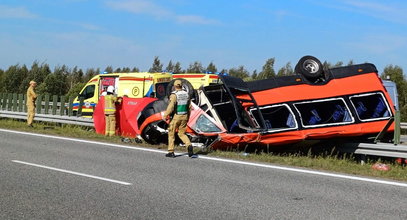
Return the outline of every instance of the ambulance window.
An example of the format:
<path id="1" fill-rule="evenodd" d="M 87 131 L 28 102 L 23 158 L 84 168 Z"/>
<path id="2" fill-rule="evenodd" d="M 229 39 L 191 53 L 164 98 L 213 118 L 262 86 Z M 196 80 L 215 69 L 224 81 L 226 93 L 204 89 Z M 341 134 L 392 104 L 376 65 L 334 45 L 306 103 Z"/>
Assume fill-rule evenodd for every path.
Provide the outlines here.
<path id="1" fill-rule="evenodd" d="M 158 83 L 155 85 L 155 89 L 156 93 L 155 92 L 156 98 L 161 99 L 165 97 L 166 95 L 166 90 L 169 83 L 167 82 L 165 83 Z"/>
<path id="2" fill-rule="evenodd" d="M 80 95 L 80 97 L 84 97 L 84 99 L 88 99 L 93 97 L 94 96 L 95 86 L 96 85 L 90 85 L 86 87 Z"/>

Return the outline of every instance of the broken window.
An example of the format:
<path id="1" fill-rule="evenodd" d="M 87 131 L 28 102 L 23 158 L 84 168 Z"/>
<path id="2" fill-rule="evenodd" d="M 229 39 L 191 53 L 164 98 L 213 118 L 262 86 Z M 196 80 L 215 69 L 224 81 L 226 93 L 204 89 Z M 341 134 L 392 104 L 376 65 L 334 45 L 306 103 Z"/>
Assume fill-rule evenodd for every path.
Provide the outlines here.
<path id="1" fill-rule="evenodd" d="M 301 122 L 304 127 L 314 127 L 327 125 L 334 124 L 343 124 L 355 122 L 350 113 L 349 109 L 346 104 L 342 98 L 334 98 L 336 99 L 331 99 L 311 101 L 297 103 L 293 104 L 300 114 Z"/>
<path id="2" fill-rule="evenodd" d="M 361 121 L 366 121 L 382 119 L 388 118 L 391 116 L 390 111 L 390 109 L 382 93 L 371 93 L 367 94 L 357 95 L 350 97 L 350 99 L 355 109 L 358 116 Z"/>
<path id="3" fill-rule="evenodd" d="M 221 129 L 215 125 L 215 123 L 210 120 L 206 115 L 202 114 L 201 114 L 194 125 L 193 125 L 192 129 L 199 133 L 214 132 L 221 132 Z"/>
<path id="4" fill-rule="evenodd" d="M 260 107 L 261 113 L 264 119 L 265 123 L 265 125 L 268 131 L 279 131 L 291 129 L 296 129 L 298 126 L 293 113 L 289 106 L 286 104 L 278 104 L 280 105 L 276 105 L 266 106 Z M 254 108 L 250 109 L 250 111 L 255 117 L 257 121 L 260 120 L 257 116 L 257 112 L 258 110 Z"/>

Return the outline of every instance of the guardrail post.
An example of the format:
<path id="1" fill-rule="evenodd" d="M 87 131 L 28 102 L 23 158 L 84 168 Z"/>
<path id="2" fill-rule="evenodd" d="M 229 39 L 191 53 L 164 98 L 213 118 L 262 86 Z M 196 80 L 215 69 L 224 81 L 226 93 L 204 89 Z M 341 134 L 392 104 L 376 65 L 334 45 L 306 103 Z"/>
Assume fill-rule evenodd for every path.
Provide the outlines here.
<path id="1" fill-rule="evenodd" d="M 60 116 L 66 115 L 65 114 L 65 96 L 61 96 L 60 101 L 60 113 L 59 111 Z"/>
<path id="2" fill-rule="evenodd" d="M 79 100 L 79 104 L 77 113 L 77 117 L 81 117 L 82 115 L 82 108 L 84 104 L 84 97 L 80 97 Z"/>
<path id="3" fill-rule="evenodd" d="M 12 93 L 8 93 L 8 94 L 7 109 L 5 110 L 11 111 L 12 109 Z"/>
<path id="4" fill-rule="evenodd" d="M 36 101 L 36 113 L 39 114 L 41 113 L 42 105 L 42 95 L 38 95 Z"/>
<path id="5" fill-rule="evenodd" d="M 50 97 L 47 93 L 44 98 L 44 110 L 45 108 L 44 114 L 49 114 L 49 103 Z"/>
<path id="6" fill-rule="evenodd" d="M 24 103 L 23 106 L 23 112 L 27 112 L 27 104 L 26 106 L 27 100 L 27 96 L 25 93 L 23 96 L 24 101 L 22 102 Z"/>
<path id="7" fill-rule="evenodd" d="M 58 96 L 57 95 L 53 95 L 53 99 L 52 103 L 53 101 L 52 106 L 52 115 L 56 115 L 57 109 L 58 100 Z"/>
<path id="8" fill-rule="evenodd" d="M 400 143 L 400 137 L 401 133 L 400 128 L 401 130 L 400 125 L 400 111 L 398 110 L 396 110 L 395 115 L 395 122 L 394 135 L 394 139 L 393 141 L 395 145 L 401 144 Z"/>
<path id="9" fill-rule="evenodd" d="M 23 94 L 19 94 L 18 97 L 18 112 L 22 112 L 25 110 L 23 109 L 24 103 L 24 96 Z"/>
<path id="10" fill-rule="evenodd" d="M 68 108 L 68 116 L 72 116 L 73 114 L 73 105 L 74 97 L 69 97 Z"/>
<path id="11" fill-rule="evenodd" d="M 0 108 L 3 109 L 4 93 L 0 93 Z"/>
<path id="12" fill-rule="evenodd" d="M 13 93 L 13 102 L 12 111 L 16 112 L 17 111 L 18 103 L 18 97 L 17 93 Z"/>

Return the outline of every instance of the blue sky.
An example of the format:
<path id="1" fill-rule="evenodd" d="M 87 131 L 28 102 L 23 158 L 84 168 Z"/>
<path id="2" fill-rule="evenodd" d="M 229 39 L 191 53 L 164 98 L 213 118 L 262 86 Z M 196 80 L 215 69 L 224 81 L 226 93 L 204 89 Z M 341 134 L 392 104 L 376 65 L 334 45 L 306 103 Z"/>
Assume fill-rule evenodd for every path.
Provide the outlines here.
<path id="1" fill-rule="evenodd" d="M 275 66 L 276 71 L 288 62 L 294 66 L 303 55 L 313 55 L 321 60 L 333 63 L 352 60 L 356 63 L 370 62 L 375 64 L 381 73 L 387 64 L 399 65 L 407 72 L 407 2 L 402 0 L 393 1 L 359 0 L 288 0 L 282 1 L 268 0 L 143 0 L 3 0 L 0 3 L 0 68 L 6 70 L 10 65 L 23 64 L 30 66 L 35 61 L 48 63 L 53 67 L 60 65 L 77 66 L 81 68 L 104 68 L 109 65 L 116 67 L 137 67 L 145 71 L 149 69 L 155 56 L 159 56 L 165 68 L 169 60 L 181 62 L 184 69 L 195 61 L 200 61 L 206 67 L 211 61 L 220 69 L 227 69 L 244 65 L 250 72 L 256 69 L 260 71 L 266 60 L 273 57 L 277 60 Z"/>

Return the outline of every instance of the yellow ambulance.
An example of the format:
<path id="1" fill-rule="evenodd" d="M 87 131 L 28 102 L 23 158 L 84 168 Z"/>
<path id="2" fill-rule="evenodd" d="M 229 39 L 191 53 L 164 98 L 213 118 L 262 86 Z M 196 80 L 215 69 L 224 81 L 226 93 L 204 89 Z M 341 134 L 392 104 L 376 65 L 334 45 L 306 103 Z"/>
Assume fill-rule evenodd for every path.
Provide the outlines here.
<path id="1" fill-rule="evenodd" d="M 217 84 L 219 80 L 219 76 L 217 74 L 209 73 L 176 73 L 178 74 L 173 74 L 173 78 L 176 79 L 182 78 L 187 80 L 190 82 L 194 89 L 198 89 L 202 86 L 207 86 L 213 84 Z"/>
<path id="2" fill-rule="evenodd" d="M 172 74 L 164 72 L 160 73 L 139 72 L 135 73 L 114 73 L 100 74 L 95 76 L 91 79 L 88 82 L 74 100 L 73 107 L 74 114 L 76 114 L 78 110 L 80 102 L 80 98 L 84 98 L 84 103 L 82 107 L 82 116 L 93 116 L 93 109 L 96 105 L 100 97 L 105 94 L 108 86 L 113 86 L 115 89 L 115 95 L 120 96 L 127 96 L 131 98 L 153 97 L 160 98 L 164 97 L 166 93 L 166 89 L 169 83 L 172 79 Z"/>

